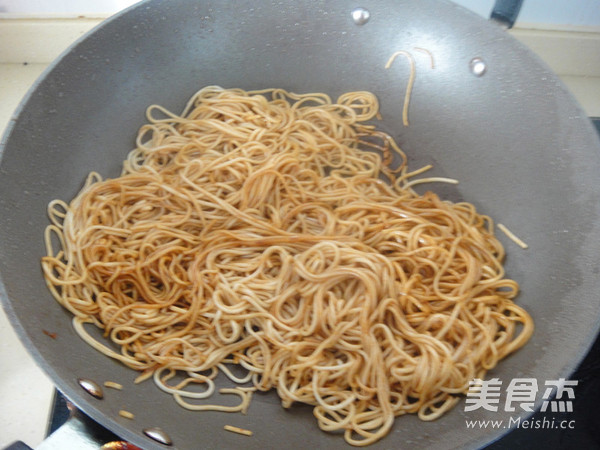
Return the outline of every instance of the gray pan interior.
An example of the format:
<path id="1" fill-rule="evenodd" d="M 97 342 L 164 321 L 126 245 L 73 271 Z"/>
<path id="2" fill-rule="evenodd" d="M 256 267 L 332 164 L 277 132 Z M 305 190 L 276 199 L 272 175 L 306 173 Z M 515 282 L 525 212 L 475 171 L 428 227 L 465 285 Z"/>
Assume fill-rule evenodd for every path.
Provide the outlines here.
<path id="1" fill-rule="evenodd" d="M 72 199 L 89 171 L 95 170 L 106 176 L 116 176 L 127 152 L 132 148 L 137 128 L 144 123 L 145 106 L 156 102 L 178 112 L 193 91 L 210 84 L 249 89 L 279 87 L 298 92 L 321 91 L 333 95 L 352 90 L 372 90 L 381 99 L 382 128 L 392 134 L 406 151 L 411 167 L 432 163 L 435 175 L 459 178 L 460 185 L 434 187 L 446 199 L 471 201 L 483 212 L 506 224 L 530 245 L 525 251 L 501 236 L 508 252 L 507 273 L 523 286 L 518 301 L 531 312 L 537 328 L 529 344 L 490 373 L 507 383 L 514 377 L 534 377 L 540 382 L 570 375 L 597 333 L 599 313 L 600 193 L 596 180 L 600 170 L 600 145 L 586 117 L 556 76 L 531 53 L 503 31 L 448 1 L 418 0 L 360 1 L 213 1 L 171 0 L 145 2 L 105 22 L 66 52 L 38 81 L 13 117 L 3 140 L 0 174 L 0 294 L 10 318 L 24 343 L 61 390 L 90 416 L 125 438 L 145 448 L 161 447 L 141 434 L 142 428 L 159 425 L 172 436 L 176 448 L 273 448 L 284 444 L 292 448 L 334 448 L 346 446 L 341 437 L 319 432 L 308 406 L 283 410 L 275 394 L 256 395 L 247 415 L 185 411 L 150 381 L 134 387 L 135 373 L 86 346 L 71 329 L 70 314 L 58 306 L 47 291 L 40 270 L 47 204 L 53 198 Z M 465 419 L 506 419 L 520 413 L 465 412 L 462 403 L 437 422 L 425 423 L 413 417 L 398 418 L 390 435 L 372 448 L 434 448 L 477 447 L 497 438 L 505 430 L 465 429 Z M 398 58 L 390 70 L 383 70 L 388 57 L 396 50 L 411 50 L 415 47 L 427 48 L 435 57 L 436 68 L 430 70 L 426 55 L 416 52 L 417 76 L 410 106 L 410 127 L 402 126 L 401 111 L 408 73 L 406 61 Z M 77 384 L 77 377 L 117 381 L 125 386 L 122 392 L 108 391 L 103 401 L 89 397 Z M 352 21 L 350 11 L 360 5 L 372 12 L 369 23 L 359 27 Z M 476 78 L 469 70 L 469 60 L 480 56 L 488 66 L 485 75 Z M 251 438 L 221 431 L 225 423 L 254 430 Z M 133 422 L 117 416 L 120 408 L 135 413 Z M 58 333 L 54 340 L 43 334 L 43 329 Z"/>

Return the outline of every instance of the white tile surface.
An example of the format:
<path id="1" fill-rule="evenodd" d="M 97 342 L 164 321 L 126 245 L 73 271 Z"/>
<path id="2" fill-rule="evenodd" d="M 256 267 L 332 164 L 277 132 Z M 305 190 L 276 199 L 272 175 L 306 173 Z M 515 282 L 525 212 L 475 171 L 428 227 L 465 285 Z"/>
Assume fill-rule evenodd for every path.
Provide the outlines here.
<path id="1" fill-rule="evenodd" d="M 54 0 L 50 1 L 46 0 L 0 0 L 0 9 L 6 12 L 15 13 L 32 14 L 55 13 L 82 14 L 80 13 L 114 13 L 137 2 L 139 0 Z"/>
<path id="2" fill-rule="evenodd" d="M 45 437 L 53 391 L 53 385 L 44 373 L 37 366 L 21 344 L 8 321 L 4 312 L 0 310 L 0 400 L 0 422 L 2 431 L 0 435 L 0 449 L 12 443 L 20 440 L 32 447 L 37 446 Z"/>
<path id="3" fill-rule="evenodd" d="M 573 94 L 589 117 L 600 117 L 600 77 L 588 77 L 563 75 L 561 78 L 563 82 L 567 85 L 572 94 Z M 600 47 L 598 51 L 600 54 Z"/>
<path id="4" fill-rule="evenodd" d="M 100 18 L 64 19 L 3 19 L 0 15 L 0 63 L 40 63 L 47 64 L 54 60 L 72 43 L 94 27 L 102 22 Z"/>
<path id="5" fill-rule="evenodd" d="M 6 126 L 12 114 L 29 88 L 42 72 L 46 68 L 47 64 L 0 64 L 0 133 L 3 133 Z"/>

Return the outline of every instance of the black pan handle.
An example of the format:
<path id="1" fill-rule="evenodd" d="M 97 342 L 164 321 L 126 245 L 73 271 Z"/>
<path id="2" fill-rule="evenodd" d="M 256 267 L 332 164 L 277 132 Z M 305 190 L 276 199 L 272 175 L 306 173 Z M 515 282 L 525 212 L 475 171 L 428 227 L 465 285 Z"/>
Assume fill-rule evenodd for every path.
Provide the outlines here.
<path id="1" fill-rule="evenodd" d="M 2 450 L 33 450 L 33 449 L 21 441 L 17 441 L 6 447 Z"/>
<path id="2" fill-rule="evenodd" d="M 523 0 L 496 0 L 490 17 L 493 20 L 497 22 L 506 29 L 512 28 L 516 20 L 522 6 Z"/>

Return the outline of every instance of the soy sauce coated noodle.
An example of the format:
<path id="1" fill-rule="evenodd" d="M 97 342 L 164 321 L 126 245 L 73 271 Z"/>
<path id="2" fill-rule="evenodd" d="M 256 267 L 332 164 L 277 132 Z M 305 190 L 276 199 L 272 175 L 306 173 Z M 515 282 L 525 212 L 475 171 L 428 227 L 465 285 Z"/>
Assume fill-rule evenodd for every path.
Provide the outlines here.
<path id="1" fill-rule="evenodd" d="M 119 178 L 104 180 L 92 173 L 83 189 L 70 204 L 55 200 L 49 207 L 51 222 L 46 234 L 48 253 L 42 262 L 48 285 L 59 303 L 73 313 L 76 330 L 95 348 L 154 379 L 185 405 L 185 398 L 211 395 L 214 375 L 232 361 L 247 369 L 255 390 L 276 389 L 286 408 L 298 401 L 312 405 L 321 430 L 343 430 L 346 441 L 354 445 L 368 445 L 387 435 L 395 416 L 415 412 L 423 421 L 436 419 L 453 406 L 473 378 L 480 377 L 527 341 L 534 327 L 530 316 L 512 301 L 518 290 L 517 282 L 503 277 L 503 248 L 493 234 L 492 219 L 478 214 L 472 204 L 444 202 L 431 192 L 421 196 L 411 190 L 404 156 L 389 136 L 364 123 L 379 110 L 376 97 L 366 92 L 344 94 L 334 104 L 326 94 L 295 95 L 278 89 L 252 92 L 208 86 L 194 95 L 180 116 L 154 105 Z M 82 325 L 92 321 L 122 350 L 118 353 L 91 338 Z M 188 373 L 187 381 L 171 388 L 168 381 L 176 370 Z M 382 163 L 398 153 L 403 161 L 394 172 Z M 206 385 L 207 393 L 191 393 L 184 388 L 189 382 Z M 247 407 L 250 391 L 233 389 L 241 398 L 240 410 Z M 58 251 L 52 247 L 53 236 L 61 242 Z"/>

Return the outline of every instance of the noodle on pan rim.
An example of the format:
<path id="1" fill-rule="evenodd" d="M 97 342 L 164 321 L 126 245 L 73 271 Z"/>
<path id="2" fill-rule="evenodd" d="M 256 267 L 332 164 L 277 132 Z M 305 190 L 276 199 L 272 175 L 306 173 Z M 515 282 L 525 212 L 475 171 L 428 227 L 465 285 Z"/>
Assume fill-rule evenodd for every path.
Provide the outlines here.
<path id="1" fill-rule="evenodd" d="M 411 187 L 411 177 L 423 171 L 408 172 L 405 156 L 390 136 L 364 123 L 377 115 L 379 102 L 371 92 L 344 93 L 336 102 L 321 93 L 298 95 L 279 89 L 247 91 L 209 86 L 196 93 L 179 116 L 155 104 L 147 109 L 148 124 L 143 126 L 118 178 L 103 180 L 94 172 L 70 205 L 57 199 L 49 204 L 50 222 L 45 235 L 47 254 L 41 261 L 48 287 L 61 305 L 73 313 L 75 330 L 94 348 L 141 372 L 140 380 L 151 377 L 184 407 L 209 409 L 184 400 L 207 397 L 214 389 L 213 378 L 221 371 L 241 386 L 222 391 L 240 396 L 240 405 L 220 410 L 246 411 L 252 390 L 276 390 L 286 408 L 297 402 L 310 404 L 322 431 L 343 431 L 346 442 L 360 446 L 373 443 L 388 434 L 396 416 L 415 412 L 421 420 L 435 420 L 454 406 L 472 378 L 482 378 L 497 362 L 526 343 L 534 328 L 529 314 L 513 302 L 519 285 L 503 275 L 504 248 L 494 235 L 492 219 L 477 212 L 472 204 L 443 201 L 431 192 L 419 196 Z M 116 351 L 93 339 L 85 330 L 85 322 L 98 325 L 121 351 Z M 235 363 L 249 372 L 246 377 L 235 377 L 225 365 Z M 178 372 L 187 373 L 184 381 L 174 386 L 167 382 Z M 204 385 L 205 392 L 185 390 L 190 383 Z M 395 170 L 388 167 L 394 157 L 402 160 Z"/>

